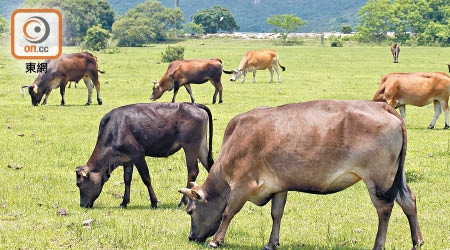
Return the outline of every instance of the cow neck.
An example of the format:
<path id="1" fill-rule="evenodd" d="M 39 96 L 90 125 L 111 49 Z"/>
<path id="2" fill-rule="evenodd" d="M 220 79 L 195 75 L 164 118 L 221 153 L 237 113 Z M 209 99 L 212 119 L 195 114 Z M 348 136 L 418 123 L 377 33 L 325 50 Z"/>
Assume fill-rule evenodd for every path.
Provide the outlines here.
<path id="1" fill-rule="evenodd" d="M 109 178 L 114 169 L 118 167 L 119 163 L 117 163 L 113 158 L 113 161 L 109 155 L 105 153 L 103 157 L 102 154 L 96 154 L 96 150 L 94 150 L 94 152 L 91 156 L 87 164 L 88 170 L 91 172 L 100 174 L 102 177 L 102 183 L 105 183 Z"/>
<path id="2" fill-rule="evenodd" d="M 226 201 L 228 200 L 230 193 L 230 187 L 229 185 L 223 177 L 220 172 L 212 170 L 211 170 L 205 182 L 202 187 L 202 189 L 206 194 L 208 197 L 212 197 L 217 198 L 219 197 Z"/>

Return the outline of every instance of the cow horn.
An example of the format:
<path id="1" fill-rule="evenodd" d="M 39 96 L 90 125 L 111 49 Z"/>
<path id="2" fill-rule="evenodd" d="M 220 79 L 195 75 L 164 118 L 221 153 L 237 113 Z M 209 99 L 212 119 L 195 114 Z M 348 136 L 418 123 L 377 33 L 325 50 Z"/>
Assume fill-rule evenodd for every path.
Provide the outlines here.
<path id="1" fill-rule="evenodd" d="M 183 194 L 187 196 L 192 199 L 202 200 L 203 198 L 203 193 L 200 189 L 199 191 L 190 189 L 188 188 L 182 188 L 178 190 L 178 192 Z"/>
<path id="2" fill-rule="evenodd" d="M 232 71 L 228 71 L 224 70 L 222 71 L 226 74 L 232 74 L 234 72 Z"/>
<path id="3" fill-rule="evenodd" d="M 33 91 L 36 95 L 38 91 L 38 86 L 34 84 L 32 85 L 33 87 Z"/>
<path id="4" fill-rule="evenodd" d="M 189 188 L 191 188 L 199 186 L 196 182 L 189 182 L 188 185 Z"/>
<path id="5" fill-rule="evenodd" d="M 32 85 L 23 85 L 22 87 L 21 85 L 20 92 L 21 94 L 23 98 L 24 96 L 24 88 L 28 88 Z"/>

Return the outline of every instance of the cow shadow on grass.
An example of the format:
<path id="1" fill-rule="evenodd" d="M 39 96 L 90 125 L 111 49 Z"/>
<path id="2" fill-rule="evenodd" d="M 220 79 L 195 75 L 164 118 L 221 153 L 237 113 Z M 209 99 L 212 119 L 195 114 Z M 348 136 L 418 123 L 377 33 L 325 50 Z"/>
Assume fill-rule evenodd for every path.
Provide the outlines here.
<path id="1" fill-rule="evenodd" d="M 308 250 L 368 250 L 372 248 L 366 248 L 348 245 L 343 246 L 339 243 L 337 243 L 333 246 L 311 245 L 300 243 L 296 244 L 298 243 L 285 244 L 281 243 L 277 248 L 279 250 L 289 250 L 293 249 Z M 239 249 L 248 250 L 261 249 L 265 246 L 264 245 L 258 244 L 244 245 L 246 244 L 230 244 L 224 243 L 221 247 L 221 248 L 228 249 Z M 207 243 L 204 243 L 205 247 L 206 247 Z"/>

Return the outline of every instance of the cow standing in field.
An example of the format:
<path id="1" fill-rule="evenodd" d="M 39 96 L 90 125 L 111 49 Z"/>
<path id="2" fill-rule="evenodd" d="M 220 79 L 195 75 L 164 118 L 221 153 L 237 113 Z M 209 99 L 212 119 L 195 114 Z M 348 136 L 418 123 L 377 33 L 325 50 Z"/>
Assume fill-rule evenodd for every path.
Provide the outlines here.
<path id="1" fill-rule="evenodd" d="M 373 101 L 377 101 L 386 102 L 395 108 L 399 107 L 402 118 L 406 121 L 406 105 L 412 105 L 422 107 L 431 103 L 434 103 L 435 116 L 428 128 L 433 129 L 441 113 L 441 108 L 443 108 L 445 115 L 445 129 L 449 129 L 449 110 L 450 78 L 447 74 L 439 72 L 420 72 L 418 73 L 391 73 L 384 76 L 381 81 L 379 88 L 373 97 Z"/>
<path id="2" fill-rule="evenodd" d="M 157 208 L 157 199 L 152 187 L 147 164 L 144 156 L 159 157 L 168 157 L 183 148 L 185 153 L 188 172 L 188 183 L 195 180 L 199 172 L 197 158 L 208 171 L 213 164 L 212 151 L 212 144 L 213 128 L 211 111 L 205 106 L 200 104 L 178 103 L 148 103 L 146 104 L 137 104 L 120 107 L 113 110 L 104 116 L 100 123 L 97 143 L 91 156 L 85 166 L 81 166 L 76 168 L 77 184 L 80 190 L 80 207 L 92 207 L 95 201 L 100 194 L 104 184 L 109 178 L 112 171 L 120 165 L 124 166 L 124 172 L 125 192 L 120 207 L 126 207 L 130 200 L 130 186 L 132 178 L 133 165 L 135 165 L 149 193 L 152 207 Z M 187 203 L 188 198 L 184 195 L 180 202 L 179 206 Z M 209 148 L 207 141 L 207 130 L 209 120 Z"/>
<path id="3" fill-rule="evenodd" d="M 159 82 L 154 81 L 153 91 L 150 99 L 154 101 L 160 98 L 164 92 L 174 90 L 174 94 L 172 100 L 174 103 L 178 91 L 180 87 L 184 86 L 189 94 L 193 104 L 195 102 L 190 85 L 191 84 L 203 84 L 209 80 L 215 88 L 215 92 L 213 98 L 213 104 L 215 104 L 217 93 L 219 93 L 219 103 L 223 103 L 222 96 L 222 90 L 223 88 L 221 83 L 222 67 L 222 61 L 219 59 L 202 59 L 198 60 L 176 60 L 170 63 L 167 70 Z"/>
<path id="4" fill-rule="evenodd" d="M 394 61 L 394 63 L 398 63 L 398 57 L 400 52 L 400 48 L 398 44 L 396 43 L 394 43 L 391 47 L 391 51 Z"/>
<path id="5" fill-rule="evenodd" d="M 423 243 L 417 216 L 415 199 L 406 182 L 404 171 L 406 148 L 406 127 L 398 113 L 387 104 L 367 101 L 313 101 L 305 103 L 290 104 L 272 108 L 271 107 L 259 108 L 237 116 L 230 121 L 226 128 L 220 153 L 205 182 L 202 186 L 192 183 L 190 188 L 183 188 L 178 191 L 190 197 L 186 211 L 191 217 L 191 227 L 189 239 L 201 242 L 214 234 L 214 238 L 207 246 L 215 248 L 222 244 L 230 222 L 248 200 L 262 207 L 272 199 L 271 213 L 273 221 L 272 232 L 268 243 L 263 249 L 275 249 L 279 244 L 279 230 L 288 191 L 297 191 L 315 194 L 328 194 L 342 191 L 362 179 L 366 184 L 372 201 L 377 211 L 379 223 L 374 249 L 379 250 L 384 249 L 389 219 L 395 200 L 401 206 L 409 221 L 414 249 Z"/>
<path id="6" fill-rule="evenodd" d="M 243 78 L 240 83 L 244 83 L 247 72 L 253 71 L 253 83 L 257 83 L 255 78 L 256 74 L 256 70 L 263 70 L 268 69 L 271 73 L 270 84 L 273 80 L 274 69 L 278 75 L 278 82 L 282 82 L 278 68 L 278 64 L 282 69 L 282 71 L 285 71 L 285 67 L 282 66 L 279 62 L 279 57 L 277 53 L 273 50 L 261 50 L 257 51 L 248 51 L 243 58 L 240 63 L 238 68 L 231 71 L 222 71 L 227 74 L 233 74 L 229 81 L 237 81 L 243 74 Z"/>
<path id="7" fill-rule="evenodd" d="M 47 66 L 47 72 L 40 73 L 33 83 L 34 84 L 22 86 L 22 89 L 27 88 L 31 97 L 32 105 L 37 106 L 41 101 L 44 94 L 46 95 L 42 105 L 45 105 L 52 90 L 59 87 L 61 96 L 61 105 L 65 105 L 64 97 L 66 84 L 70 81 L 78 82 L 79 80 L 83 79 L 88 89 L 88 100 L 86 105 L 91 105 L 91 100 L 93 87 L 95 86 L 97 93 L 97 101 L 99 105 L 102 105 L 102 101 L 100 95 L 100 83 L 98 79 L 98 72 L 103 73 L 105 72 L 98 70 L 97 60 L 92 54 L 85 52 L 81 53 L 67 54 L 63 55 L 57 59 L 46 60 Z"/>

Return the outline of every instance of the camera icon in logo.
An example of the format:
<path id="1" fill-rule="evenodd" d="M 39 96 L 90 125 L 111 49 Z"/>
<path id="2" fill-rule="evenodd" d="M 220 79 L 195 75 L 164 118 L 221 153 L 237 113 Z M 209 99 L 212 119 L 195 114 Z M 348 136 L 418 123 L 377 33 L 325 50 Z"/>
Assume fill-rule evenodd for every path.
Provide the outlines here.
<path id="1" fill-rule="evenodd" d="M 43 18 L 38 16 L 35 16 L 28 18 L 23 27 L 23 32 L 26 40 L 34 44 L 38 44 L 44 42 L 48 37 L 50 33 L 50 28 L 49 23 Z"/>
<path id="2" fill-rule="evenodd" d="M 54 59 L 59 57 L 62 52 L 62 17 L 59 11 L 54 9 L 19 9 L 14 11 L 11 17 L 11 52 L 14 57 L 18 59 Z"/>

